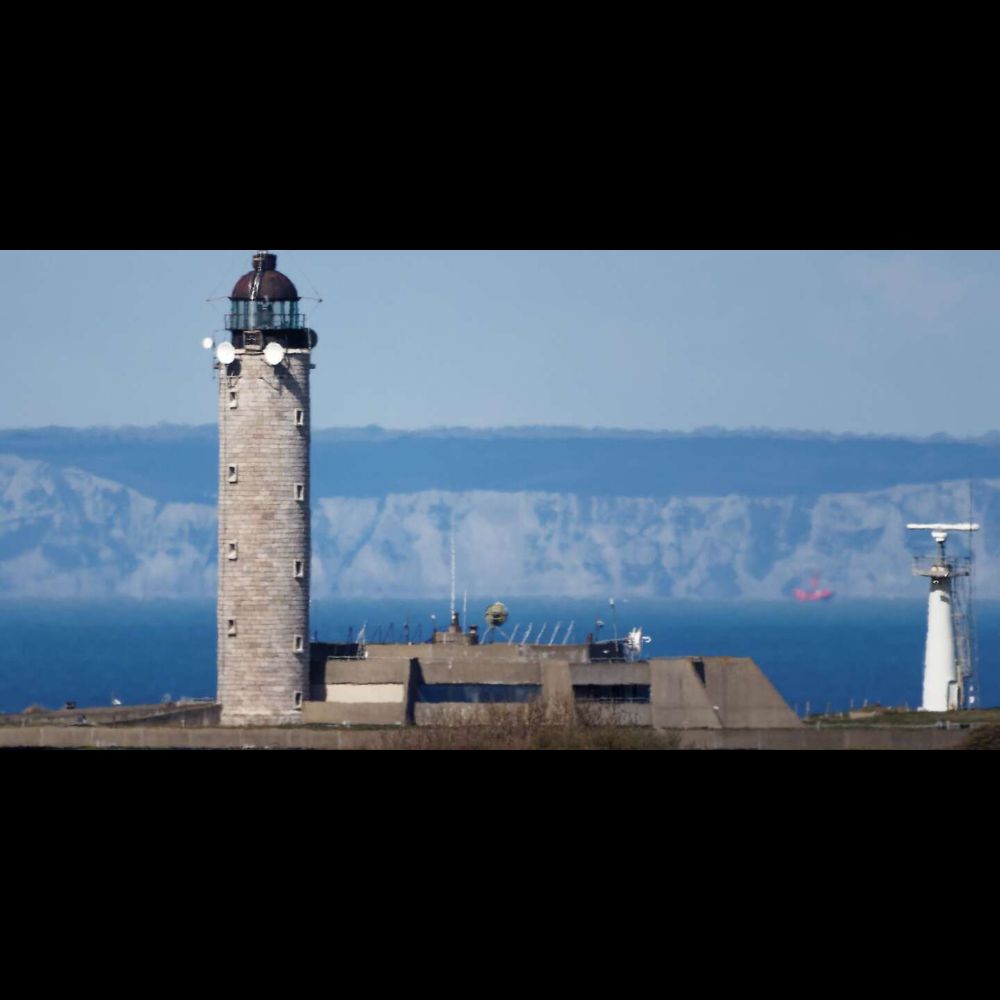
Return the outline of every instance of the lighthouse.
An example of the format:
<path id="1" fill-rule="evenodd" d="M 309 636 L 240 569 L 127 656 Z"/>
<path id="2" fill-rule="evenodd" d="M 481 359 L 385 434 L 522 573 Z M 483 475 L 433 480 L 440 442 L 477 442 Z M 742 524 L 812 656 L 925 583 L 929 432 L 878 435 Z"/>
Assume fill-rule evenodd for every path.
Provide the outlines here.
<path id="1" fill-rule="evenodd" d="M 308 692 L 310 575 L 310 375 L 317 338 L 299 309 L 300 298 L 294 284 L 277 269 L 277 256 L 265 251 L 254 254 L 252 270 L 235 282 L 225 323 L 231 338 L 216 349 L 216 367 L 219 379 L 218 628 L 218 697 L 223 725 L 278 725 L 301 723 L 303 701 Z"/>
<path id="2" fill-rule="evenodd" d="M 938 547 L 937 554 L 928 558 L 917 558 L 914 563 L 913 574 L 930 578 L 922 703 L 921 710 L 941 712 L 965 707 L 970 700 L 966 685 L 971 673 L 967 612 L 963 607 L 954 583 L 970 574 L 970 560 L 946 556 L 946 542 L 950 532 L 973 532 L 979 530 L 979 525 L 974 523 L 930 524 L 909 523 L 907 530 L 929 530 Z"/>

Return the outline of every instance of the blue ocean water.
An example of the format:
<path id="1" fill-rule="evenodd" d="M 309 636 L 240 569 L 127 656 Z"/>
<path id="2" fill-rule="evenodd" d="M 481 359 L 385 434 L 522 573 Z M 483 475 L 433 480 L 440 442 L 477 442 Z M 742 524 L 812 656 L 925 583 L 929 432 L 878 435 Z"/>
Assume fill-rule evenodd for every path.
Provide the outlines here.
<path id="1" fill-rule="evenodd" d="M 533 638 L 544 624 L 546 642 L 559 621 L 561 638 L 571 621 L 575 622 L 571 641 L 581 642 L 602 618 L 601 639 L 640 625 L 653 640 L 646 648 L 649 655 L 733 655 L 754 657 L 789 703 L 799 711 L 843 710 L 867 701 L 889 705 L 920 704 L 926 607 L 923 600 L 835 601 L 812 603 L 619 600 L 614 616 L 606 600 L 510 599 L 510 627 L 533 625 Z M 20 711 L 33 703 L 57 708 L 70 699 L 82 706 L 108 705 L 115 696 L 126 704 L 153 703 L 169 698 L 214 696 L 215 689 L 215 608 L 211 602 L 68 602 L 0 601 L 0 711 Z M 333 600 L 313 602 L 313 627 L 323 641 L 343 641 L 367 623 L 368 638 L 401 641 L 408 617 L 412 639 L 427 638 L 434 624 L 447 626 L 447 602 L 423 600 Z M 1000 602 L 980 601 L 975 608 L 975 637 L 979 655 L 980 705 L 998 705 L 1000 695 Z M 469 598 L 470 620 L 479 623 L 490 598 Z"/>

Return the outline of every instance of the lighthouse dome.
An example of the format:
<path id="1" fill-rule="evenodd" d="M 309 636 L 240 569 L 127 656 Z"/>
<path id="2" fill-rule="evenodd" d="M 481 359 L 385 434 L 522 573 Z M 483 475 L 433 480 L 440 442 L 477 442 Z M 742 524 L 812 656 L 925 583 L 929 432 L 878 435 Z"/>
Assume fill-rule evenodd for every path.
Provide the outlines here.
<path id="1" fill-rule="evenodd" d="M 274 302 L 279 301 L 299 301 L 300 297 L 292 281 L 276 269 L 276 255 L 268 253 L 258 253 L 253 257 L 254 270 L 246 274 L 237 281 L 230 296 L 232 301 L 248 301 L 254 298 L 253 292 L 255 281 L 259 282 L 255 299 Z"/>

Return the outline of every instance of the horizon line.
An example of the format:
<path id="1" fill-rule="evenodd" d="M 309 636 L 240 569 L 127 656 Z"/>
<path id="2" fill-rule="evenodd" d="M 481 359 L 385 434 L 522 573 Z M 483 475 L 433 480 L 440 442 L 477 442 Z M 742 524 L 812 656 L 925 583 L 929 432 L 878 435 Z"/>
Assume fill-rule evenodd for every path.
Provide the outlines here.
<path id="1" fill-rule="evenodd" d="M 712 437 L 777 437 L 853 440 L 894 440 L 927 442 L 980 443 L 1000 443 L 1000 429 L 991 429 L 983 432 L 962 434 L 940 431 L 925 434 L 887 431 L 848 431 L 814 430 L 785 427 L 753 426 L 730 428 L 712 425 L 687 430 L 549 424 L 532 424 L 491 426 L 461 425 L 435 425 L 419 428 L 393 428 L 375 424 L 334 426 L 313 428 L 312 435 L 329 433 L 382 435 L 391 437 L 504 435 L 509 436 L 535 435 L 553 437 L 619 436 L 659 438 Z M 53 424 L 13 427 L 0 427 L 0 434 L 26 434 L 58 431 L 71 433 L 148 432 L 218 432 L 216 423 L 189 424 L 161 421 L 154 424 L 100 424 L 77 426 Z"/>

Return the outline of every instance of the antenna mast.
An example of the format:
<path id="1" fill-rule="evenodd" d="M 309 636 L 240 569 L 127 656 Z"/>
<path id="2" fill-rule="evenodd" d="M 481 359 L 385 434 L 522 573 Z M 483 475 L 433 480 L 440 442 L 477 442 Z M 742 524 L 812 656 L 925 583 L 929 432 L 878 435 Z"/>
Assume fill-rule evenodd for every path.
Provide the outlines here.
<path id="1" fill-rule="evenodd" d="M 267 249 L 259 252 L 254 258 L 254 267 L 255 273 L 251 289 L 250 297 L 250 301 L 254 302 L 258 300 L 260 286 L 264 269 L 264 262 L 268 253 Z"/>
<path id="2" fill-rule="evenodd" d="M 461 632 L 461 627 L 456 607 L 456 555 L 454 521 L 454 510 L 451 514 L 450 537 L 451 567 L 450 620 L 450 632 L 457 633 Z"/>

